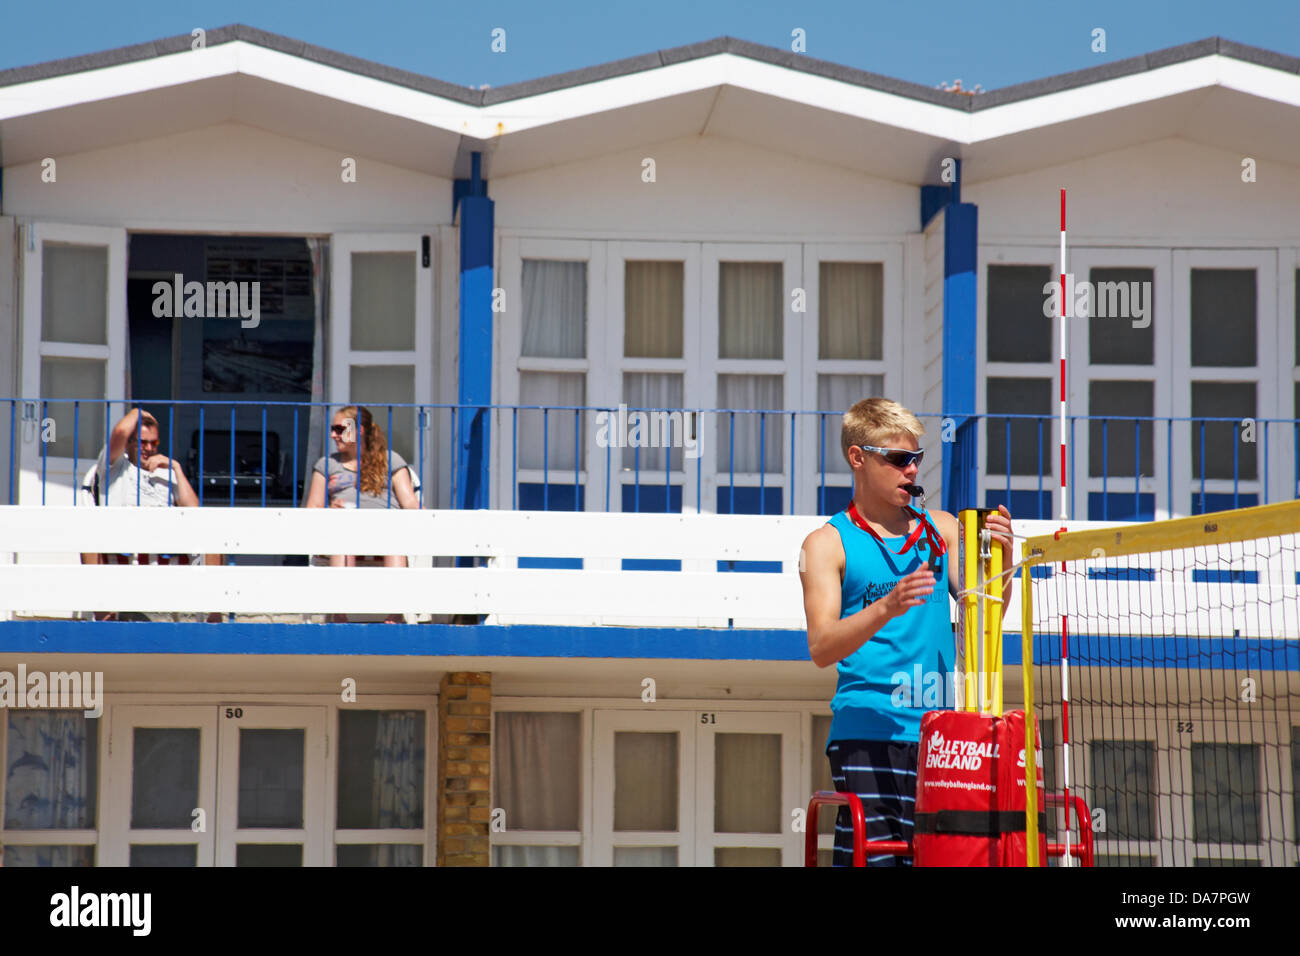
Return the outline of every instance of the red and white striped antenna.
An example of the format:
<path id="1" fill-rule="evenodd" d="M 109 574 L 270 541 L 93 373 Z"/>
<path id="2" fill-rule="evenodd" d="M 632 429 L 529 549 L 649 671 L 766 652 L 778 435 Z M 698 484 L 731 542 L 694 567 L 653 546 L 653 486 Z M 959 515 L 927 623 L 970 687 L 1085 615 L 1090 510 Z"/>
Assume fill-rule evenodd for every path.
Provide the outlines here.
<path id="1" fill-rule="evenodd" d="M 1060 188 L 1060 253 L 1059 340 L 1060 374 L 1059 408 L 1060 422 L 1060 508 L 1061 532 L 1065 532 L 1069 514 L 1067 455 L 1068 428 L 1066 378 L 1067 366 L 1066 287 L 1067 264 L 1066 251 L 1066 189 Z M 1062 759 L 1065 806 L 1065 852 L 1061 862 L 1063 866 L 1072 866 L 1070 826 L 1070 756 L 1068 650 L 1068 616 L 1063 612 L 1061 622 Z M 1067 569 L 1062 561 L 1061 572 Z M 1080 827 L 1088 824 L 1080 820 Z"/>

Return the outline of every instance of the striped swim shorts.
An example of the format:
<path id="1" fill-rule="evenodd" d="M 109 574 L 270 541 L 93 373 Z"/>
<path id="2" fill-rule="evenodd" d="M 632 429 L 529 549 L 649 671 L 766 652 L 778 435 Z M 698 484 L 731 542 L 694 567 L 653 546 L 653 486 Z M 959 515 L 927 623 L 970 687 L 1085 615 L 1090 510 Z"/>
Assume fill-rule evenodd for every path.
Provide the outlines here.
<path id="1" fill-rule="evenodd" d="M 912 840 L 917 777 L 918 744 L 895 741 L 839 740 L 828 744 L 827 754 L 831 764 L 833 785 L 837 791 L 857 793 L 864 810 L 866 840 Z M 837 814 L 832 866 L 853 866 L 853 833 L 849 807 L 840 807 Z M 868 847 L 867 866 L 911 866 L 911 859 L 884 855 L 871 856 Z"/>

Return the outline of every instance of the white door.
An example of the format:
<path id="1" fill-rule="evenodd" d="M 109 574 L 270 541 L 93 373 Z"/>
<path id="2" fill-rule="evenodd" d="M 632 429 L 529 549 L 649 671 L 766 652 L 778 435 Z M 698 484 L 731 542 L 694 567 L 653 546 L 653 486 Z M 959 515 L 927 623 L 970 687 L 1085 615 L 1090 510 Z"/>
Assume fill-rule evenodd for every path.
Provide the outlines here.
<path id="1" fill-rule="evenodd" d="M 93 464 L 113 423 L 125 413 L 125 404 L 106 405 L 104 400 L 125 398 L 126 312 L 126 233 L 124 229 L 33 222 L 24 227 L 22 241 L 22 342 L 21 397 L 25 400 L 19 413 L 20 462 L 19 501 L 23 504 L 73 505 L 77 474 Z"/>
<path id="2" fill-rule="evenodd" d="M 111 731 L 100 863 L 109 866 L 213 866 L 217 818 L 217 709 L 211 706 L 115 706 L 111 712 Z"/>
<path id="3" fill-rule="evenodd" d="M 693 866 L 696 862 L 694 797 L 696 764 L 696 735 L 693 712 L 651 711 L 594 711 L 595 759 L 594 815 L 592 849 L 588 866 Z"/>
<path id="4" fill-rule="evenodd" d="M 805 807 L 808 796 L 800 786 L 800 714 L 792 713 L 701 712 L 696 715 L 697 740 L 696 755 L 696 863 L 701 866 L 797 866 L 802 864 L 802 834 L 793 830 L 794 810 Z"/>
<path id="5" fill-rule="evenodd" d="M 702 511 L 722 513 L 791 514 L 792 436 L 791 417 L 781 411 L 806 407 L 802 393 L 806 313 L 793 313 L 794 290 L 804 287 L 802 246 L 794 244 L 754 243 L 704 243 L 702 255 L 700 313 L 700 363 L 707 371 L 701 405 L 728 411 L 706 416 L 699 433 L 704 475 Z"/>
<path id="6" fill-rule="evenodd" d="M 230 704 L 219 706 L 219 768 L 216 861 L 218 866 L 327 866 L 328 836 L 325 817 L 326 770 L 326 707 L 245 706 Z"/>
<path id="7" fill-rule="evenodd" d="M 390 440 L 390 446 L 415 468 L 420 468 L 420 436 L 425 437 L 424 454 L 430 454 L 428 423 L 433 416 L 425 416 L 424 425 L 413 404 L 433 401 L 434 270 L 431 251 L 428 266 L 424 263 L 422 237 L 416 234 L 335 234 L 331 241 L 331 315 L 329 336 L 330 370 L 328 398 L 336 406 L 350 402 L 365 406 Z M 334 447 L 324 434 L 324 448 Z"/>
<path id="8" fill-rule="evenodd" d="M 1074 278 L 1076 300 L 1084 282 L 1090 282 L 1090 313 L 1067 320 L 1071 372 L 1067 370 L 1072 413 L 1093 416 L 1087 423 L 1077 422 L 1071 437 L 1074 442 L 1077 518 L 1099 520 L 1156 520 L 1170 517 L 1170 422 L 1144 422 L 1142 418 L 1171 416 L 1175 377 L 1171 365 L 1173 348 L 1172 255 L 1168 249 L 1084 248 L 1072 250 L 1069 266 Z"/>

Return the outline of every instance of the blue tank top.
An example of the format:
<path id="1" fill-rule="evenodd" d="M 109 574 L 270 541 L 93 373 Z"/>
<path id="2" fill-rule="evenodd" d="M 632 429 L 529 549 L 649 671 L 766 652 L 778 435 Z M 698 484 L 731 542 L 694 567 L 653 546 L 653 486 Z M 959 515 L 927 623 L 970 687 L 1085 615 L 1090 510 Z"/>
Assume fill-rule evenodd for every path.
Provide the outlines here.
<path id="1" fill-rule="evenodd" d="M 923 713 L 952 706 L 955 650 L 949 607 L 947 566 L 950 555 L 942 555 L 934 591 L 927 602 L 890 620 L 855 652 L 838 663 L 838 685 L 831 703 L 833 716 L 827 742 L 852 739 L 918 742 Z M 884 545 L 854 523 L 843 510 L 828 521 L 839 533 L 846 558 L 841 597 L 841 620 L 888 594 L 900 579 L 929 561 L 931 547 L 925 533 L 902 555 L 894 554 L 905 544 L 905 537 L 884 538 Z M 923 519 L 937 532 L 927 512 L 922 512 Z"/>

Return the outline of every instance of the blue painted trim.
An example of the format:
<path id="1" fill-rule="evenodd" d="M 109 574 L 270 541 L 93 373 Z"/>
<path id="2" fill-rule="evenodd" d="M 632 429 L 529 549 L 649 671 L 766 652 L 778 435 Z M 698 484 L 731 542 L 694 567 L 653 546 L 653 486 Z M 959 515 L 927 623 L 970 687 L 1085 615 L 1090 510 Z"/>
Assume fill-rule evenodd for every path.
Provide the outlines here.
<path id="1" fill-rule="evenodd" d="M 926 228 L 933 217 L 952 201 L 952 188 L 948 185 L 921 185 L 921 206 L 920 211 L 922 232 Z"/>
<path id="2" fill-rule="evenodd" d="M 0 654 L 27 653 L 346 655 L 352 656 L 505 657 L 714 660 L 760 660 L 810 663 L 805 631 L 787 630 L 465 625 L 198 623 L 142 623 L 55 621 L 0 622 Z"/>
<path id="3" fill-rule="evenodd" d="M 1229 569 L 1212 569 L 1201 568 L 1192 570 L 1192 582 L 1197 583 L 1247 584 L 1259 584 L 1259 572 L 1251 570 Z"/>
<path id="4" fill-rule="evenodd" d="M 456 625 L 222 623 L 218 624 L 49 621 L 0 622 L 0 654 L 219 654 L 634 659 L 790 661 L 809 664 L 806 634 L 802 630 Z M 1100 636 L 1070 634 L 1071 665 L 1146 668 L 1300 671 L 1300 641 L 1280 639 Z M 1060 665 L 1060 634 L 1040 633 L 1035 636 L 1035 660 L 1041 665 Z M 1004 665 L 1020 665 L 1020 641 L 1004 641 Z"/>
<path id="5" fill-rule="evenodd" d="M 489 507 L 490 475 L 490 436 L 489 411 L 472 408 L 491 405 L 491 374 L 493 353 L 492 308 L 494 281 L 494 202 L 486 196 L 486 181 L 480 177 L 481 154 L 472 155 L 472 179 L 458 181 L 454 189 L 467 191 L 459 199 L 460 273 L 459 281 L 458 404 L 463 406 L 458 422 L 457 493 L 454 507 L 465 509 L 483 509 Z"/>
<path id="6" fill-rule="evenodd" d="M 974 204 L 954 203 L 946 208 L 944 246 L 944 286 L 942 372 L 942 408 L 946 417 L 954 412 L 969 413 L 977 409 L 975 372 L 976 362 L 976 323 L 978 211 Z M 963 416 L 957 418 L 953 441 L 943 444 L 943 502 L 945 510 L 954 513 L 973 504 L 977 493 L 977 421 Z"/>
<path id="7" fill-rule="evenodd" d="M 1292 639 L 1095 636 L 1070 633 L 1070 670 L 1097 666 L 1147 669 L 1279 671 L 1300 672 L 1300 643 Z M 1060 666 L 1060 634 L 1040 633 L 1035 635 L 1035 665 Z M 1004 641 L 1004 666 L 1021 665 L 1020 641 Z"/>

